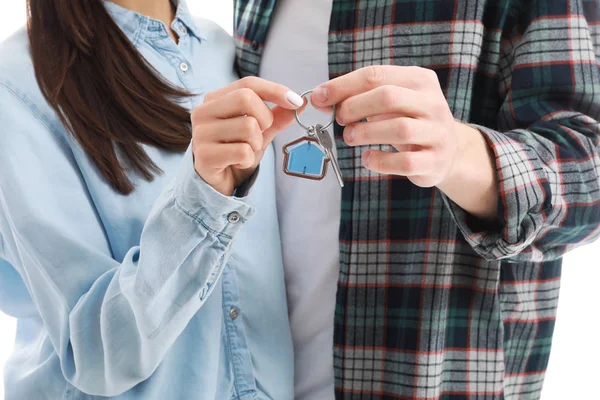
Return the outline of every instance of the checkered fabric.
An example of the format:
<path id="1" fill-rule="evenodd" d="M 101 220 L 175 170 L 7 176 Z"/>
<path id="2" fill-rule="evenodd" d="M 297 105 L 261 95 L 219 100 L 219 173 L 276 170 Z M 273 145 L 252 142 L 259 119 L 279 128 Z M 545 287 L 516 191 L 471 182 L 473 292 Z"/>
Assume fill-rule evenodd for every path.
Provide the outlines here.
<path id="1" fill-rule="evenodd" d="M 558 301 L 562 255 L 570 249 L 595 239 L 600 234 L 599 127 L 600 107 L 600 6 L 597 0 L 334 0 L 329 37 L 329 65 L 331 78 L 371 65 L 417 65 L 435 70 L 455 118 L 477 125 L 488 141 L 498 169 L 500 218 L 494 224 L 484 224 L 469 216 L 436 189 L 420 189 L 404 178 L 377 175 L 360 166 L 363 149 L 345 146 L 339 125 L 335 131 L 344 182 L 340 236 L 341 260 L 335 321 L 335 382 L 337 399 L 442 399 L 446 400 L 539 399 L 548 361 Z M 235 1 L 235 31 L 238 49 L 238 66 L 242 75 L 257 75 L 275 0 Z"/>

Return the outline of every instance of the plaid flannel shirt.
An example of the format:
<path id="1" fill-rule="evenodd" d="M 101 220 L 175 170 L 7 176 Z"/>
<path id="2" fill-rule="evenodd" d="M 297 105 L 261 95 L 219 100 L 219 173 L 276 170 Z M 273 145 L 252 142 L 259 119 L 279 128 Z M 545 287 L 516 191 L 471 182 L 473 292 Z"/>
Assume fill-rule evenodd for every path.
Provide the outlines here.
<path id="1" fill-rule="evenodd" d="M 477 125 L 487 140 L 495 158 L 499 184 L 499 221 L 486 225 L 474 220 L 436 189 L 418 188 L 402 177 L 379 176 L 360 166 L 362 149 L 345 146 L 339 125 L 335 128 L 340 163 L 346 184 L 343 190 L 340 237 L 341 260 L 336 309 L 334 355 L 337 399 L 539 399 L 548 361 L 558 300 L 562 255 L 570 249 L 593 240 L 600 234 L 599 146 L 600 84 L 599 64 L 600 16 L 598 0 L 360 0 L 334 0 L 328 41 L 330 77 L 336 77 L 369 65 L 417 65 L 435 70 L 455 118 Z M 238 67 L 242 75 L 256 75 L 275 0 L 237 0 L 235 7 L 235 33 L 238 50 Z"/>

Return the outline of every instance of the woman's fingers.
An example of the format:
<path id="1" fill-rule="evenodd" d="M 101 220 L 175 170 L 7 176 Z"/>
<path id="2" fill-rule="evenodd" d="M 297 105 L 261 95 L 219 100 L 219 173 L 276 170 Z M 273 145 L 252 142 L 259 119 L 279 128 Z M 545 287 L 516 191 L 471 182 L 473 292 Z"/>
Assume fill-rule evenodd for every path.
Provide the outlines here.
<path id="1" fill-rule="evenodd" d="M 272 110 L 274 118 L 274 121 L 271 127 L 263 133 L 263 148 L 267 147 L 273 140 L 276 136 L 291 125 L 294 121 L 294 111 L 285 109 L 276 105 Z M 307 107 L 306 102 L 301 108 L 297 110 L 298 114 L 301 115 Z"/>
<path id="2" fill-rule="evenodd" d="M 226 119 L 244 116 L 250 116 L 255 118 L 259 124 L 261 131 L 268 129 L 273 123 L 273 114 L 271 110 L 257 94 L 249 89 L 240 89 L 229 93 L 213 101 L 206 102 L 195 109 L 192 114 L 192 123 L 196 124 L 217 119 Z"/>
<path id="3" fill-rule="evenodd" d="M 248 143 L 202 143 L 195 144 L 194 151 L 194 161 L 197 172 L 207 180 L 206 176 L 218 174 L 230 166 L 238 166 L 243 169 L 252 167 L 255 163 L 256 156 L 254 151 Z"/>
<path id="4" fill-rule="evenodd" d="M 222 120 L 215 120 L 199 126 L 195 127 L 195 140 L 208 143 L 247 143 L 256 152 L 260 151 L 264 148 L 263 143 L 263 135 L 258 122 L 254 117 L 248 116 L 243 116 Z"/>
<path id="5" fill-rule="evenodd" d="M 257 94 L 263 101 L 272 103 L 281 107 L 292 110 L 301 107 L 305 101 L 299 95 L 291 90 L 286 86 L 255 77 L 246 77 L 218 90 L 208 93 L 205 97 L 205 102 L 209 102 L 215 100 L 233 92 L 244 89 L 250 90 Z"/>

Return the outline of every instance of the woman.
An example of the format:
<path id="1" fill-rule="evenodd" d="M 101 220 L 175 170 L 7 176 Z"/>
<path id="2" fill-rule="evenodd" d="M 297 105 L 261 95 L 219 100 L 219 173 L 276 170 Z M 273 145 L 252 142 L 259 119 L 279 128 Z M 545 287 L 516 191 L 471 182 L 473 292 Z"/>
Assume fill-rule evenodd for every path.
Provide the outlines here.
<path id="1" fill-rule="evenodd" d="M 21 31 L 0 46 L 0 308 L 18 319 L 17 342 L 5 373 L 7 400 L 88 399 L 104 396 L 125 399 L 200 399 L 293 398 L 293 366 L 276 214 L 271 139 L 293 120 L 293 112 L 303 101 L 283 86 L 257 80 L 238 81 L 232 68 L 235 49 L 231 38 L 209 21 L 192 19 L 183 1 L 153 0 L 76 1 L 66 0 L 29 0 L 28 32 Z M 213 91 L 203 100 L 196 94 Z M 271 110 L 264 101 L 276 104 Z"/>

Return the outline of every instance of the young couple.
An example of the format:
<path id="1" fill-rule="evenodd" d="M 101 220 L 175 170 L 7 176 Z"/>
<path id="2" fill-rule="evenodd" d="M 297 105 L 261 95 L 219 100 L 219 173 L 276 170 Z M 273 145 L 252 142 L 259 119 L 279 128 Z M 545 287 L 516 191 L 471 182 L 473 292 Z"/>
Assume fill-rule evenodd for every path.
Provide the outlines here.
<path id="1" fill-rule="evenodd" d="M 537 399 L 540 395 L 554 327 L 562 254 L 598 237 L 600 220 L 599 148 L 600 78 L 594 41 L 599 37 L 598 6 L 593 0 L 398 2 L 326 0 L 235 1 L 235 41 L 210 21 L 192 17 L 183 0 L 29 0 L 29 25 L 0 45 L 0 309 L 18 319 L 17 341 L 5 371 L 6 399 L 275 399 Z M 342 190 L 331 170 L 323 181 L 303 180 L 283 173 L 284 145 L 305 134 L 294 121 L 294 109 L 306 123 L 327 123 L 327 115 L 305 106 L 297 92 L 312 89 L 311 104 L 325 112 L 337 104 L 336 152 L 346 184 Z"/>

